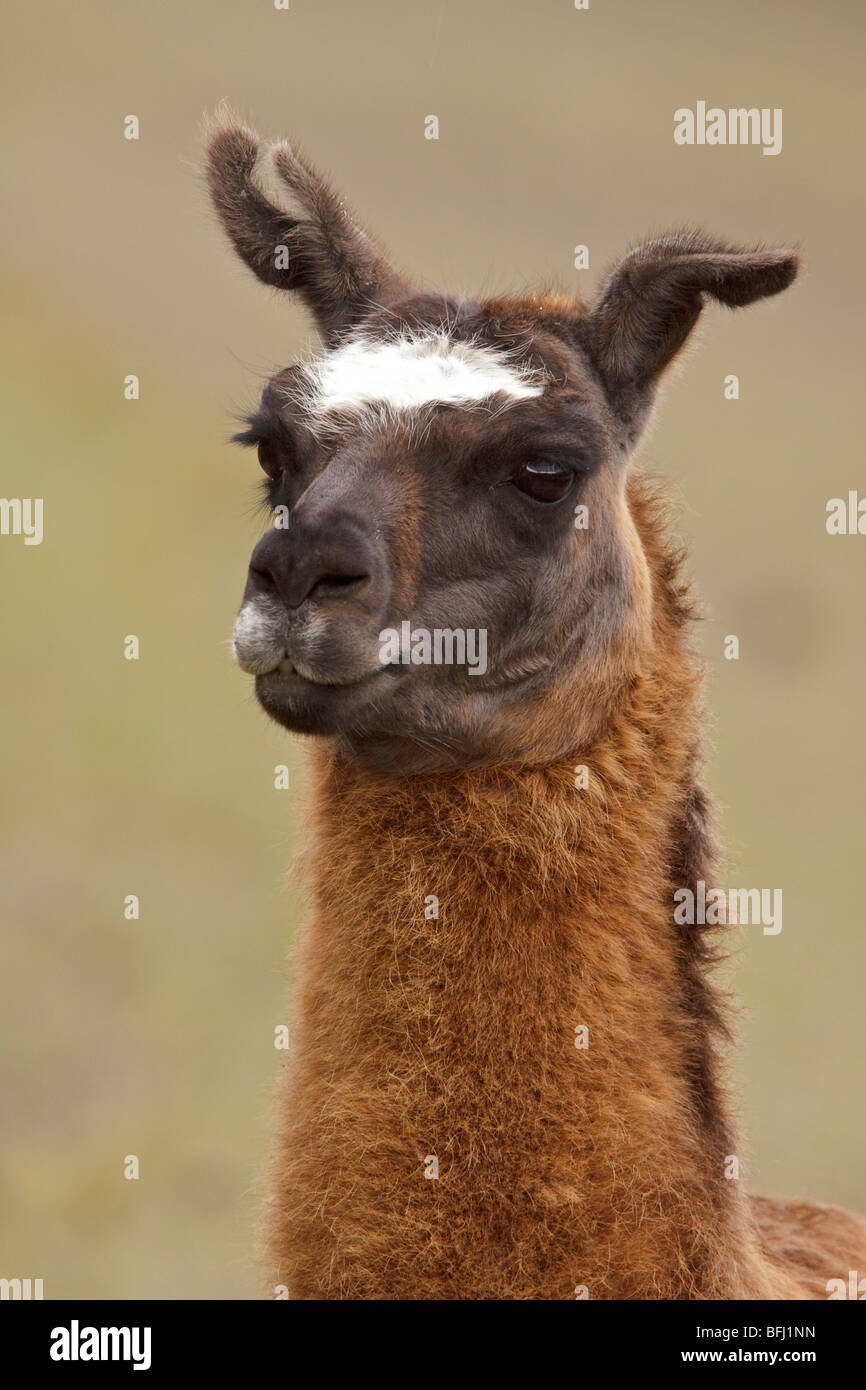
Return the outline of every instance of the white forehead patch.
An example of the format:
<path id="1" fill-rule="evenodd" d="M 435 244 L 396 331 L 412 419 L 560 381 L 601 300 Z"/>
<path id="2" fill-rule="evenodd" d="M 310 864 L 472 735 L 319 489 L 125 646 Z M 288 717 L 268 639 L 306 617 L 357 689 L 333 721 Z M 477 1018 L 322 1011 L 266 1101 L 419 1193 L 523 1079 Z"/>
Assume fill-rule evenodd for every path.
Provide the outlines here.
<path id="1" fill-rule="evenodd" d="M 303 368 L 299 397 L 305 411 L 318 422 L 330 415 L 362 414 L 371 409 L 402 413 L 436 403 L 470 406 L 500 394 L 512 402 L 541 395 L 547 378 L 544 373 L 491 346 L 456 340 L 443 331 L 421 335 L 402 335 L 389 339 L 353 338 Z"/>

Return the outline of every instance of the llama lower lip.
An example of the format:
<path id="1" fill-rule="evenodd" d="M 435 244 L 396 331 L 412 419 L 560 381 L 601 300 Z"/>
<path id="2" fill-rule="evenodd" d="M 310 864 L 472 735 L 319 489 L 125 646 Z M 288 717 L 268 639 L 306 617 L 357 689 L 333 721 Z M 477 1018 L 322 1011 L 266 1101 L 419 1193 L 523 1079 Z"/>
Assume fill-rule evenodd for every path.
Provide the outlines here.
<path id="1" fill-rule="evenodd" d="M 370 693 L 383 673 L 384 667 L 353 680 L 340 683 L 327 683 L 309 680 L 296 671 L 289 673 L 284 669 L 277 669 L 267 674 L 256 677 L 255 688 L 258 701 L 267 714 L 283 727 L 293 732 L 328 736 L 339 733 L 366 702 Z"/>

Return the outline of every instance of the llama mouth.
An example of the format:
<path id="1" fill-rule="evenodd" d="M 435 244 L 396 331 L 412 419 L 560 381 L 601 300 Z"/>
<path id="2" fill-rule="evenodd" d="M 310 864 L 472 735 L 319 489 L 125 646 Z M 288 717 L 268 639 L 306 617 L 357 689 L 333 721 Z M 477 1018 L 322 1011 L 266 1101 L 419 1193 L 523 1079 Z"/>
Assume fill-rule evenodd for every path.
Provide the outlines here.
<path id="1" fill-rule="evenodd" d="M 257 681 L 267 681 L 269 685 L 279 689 L 284 687 L 288 690 L 297 687 L 299 683 L 325 690 L 351 689 L 369 682 L 380 674 L 380 670 L 368 671 L 339 678 L 318 673 L 307 665 L 285 657 L 277 666 L 266 672 L 257 674 Z"/>
<path id="2" fill-rule="evenodd" d="M 297 669 L 292 662 L 286 661 L 270 672 L 255 678 L 255 693 L 260 705 L 269 716 L 286 729 L 296 733 L 330 735 L 338 734 L 351 724 L 360 709 L 364 706 L 385 672 L 385 667 L 339 682 L 320 678 L 312 679 Z"/>

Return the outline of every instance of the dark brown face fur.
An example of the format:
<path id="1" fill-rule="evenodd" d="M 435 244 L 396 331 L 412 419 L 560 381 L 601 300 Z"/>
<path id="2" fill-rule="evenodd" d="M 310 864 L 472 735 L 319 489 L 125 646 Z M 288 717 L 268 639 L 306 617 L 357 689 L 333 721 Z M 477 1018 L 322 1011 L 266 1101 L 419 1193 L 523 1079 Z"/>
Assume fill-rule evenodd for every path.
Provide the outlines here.
<path id="1" fill-rule="evenodd" d="M 256 694 L 266 711 L 290 730 L 334 737 L 345 754 L 384 769 L 405 772 L 491 761 L 521 762 L 564 755 L 591 735 L 620 684 L 635 674 L 652 622 L 652 594 L 647 566 L 625 497 L 629 460 L 651 408 L 658 379 L 695 325 L 705 293 L 733 306 L 779 291 L 793 280 L 797 260 L 790 252 L 732 251 L 691 233 L 650 242 L 629 254 L 609 276 L 593 306 L 546 298 L 477 302 L 413 293 L 316 175 L 284 144 L 263 153 L 253 133 L 229 124 L 210 139 L 209 175 L 213 199 L 235 247 L 262 280 L 302 294 L 316 316 L 330 354 L 351 346 L 361 364 L 384 346 L 435 342 L 437 352 L 469 353 L 473 362 L 514 374 L 515 387 L 451 403 L 434 398 L 395 408 L 371 398 L 351 409 L 331 407 L 311 389 L 307 368 L 290 368 L 271 379 L 241 441 L 258 449 L 276 522 L 253 552 L 234 644 L 238 661 L 256 677 Z M 415 634 L 464 633 L 470 645 L 465 660 L 445 637 L 440 662 L 389 657 L 383 634 L 408 631 L 417 658 L 426 656 Z M 278 179 L 286 197 L 265 196 L 258 181 Z M 393 380 L 384 393 L 401 397 L 401 381 Z M 394 376 L 405 369 L 393 354 Z"/>

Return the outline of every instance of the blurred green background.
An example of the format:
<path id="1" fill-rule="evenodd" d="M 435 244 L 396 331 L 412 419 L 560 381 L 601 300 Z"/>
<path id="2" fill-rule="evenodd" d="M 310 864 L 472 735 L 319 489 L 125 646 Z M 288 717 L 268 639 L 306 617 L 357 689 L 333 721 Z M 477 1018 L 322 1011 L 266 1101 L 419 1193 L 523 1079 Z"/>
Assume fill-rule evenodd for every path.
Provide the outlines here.
<path id="1" fill-rule="evenodd" d="M 46 1297 L 254 1297 L 261 1291 L 254 1236 L 275 1069 L 274 1026 L 286 1019 L 286 953 L 299 912 L 299 889 L 284 878 L 303 827 L 299 746 L 264 720 L 226 646 L 258 527 L 256 463 L 226 444 L 232 413 L 255 403 L 263 376 L 309 347 L 312 329 L 299 307 L 260 287 L 230 253 L 208 209 L 199 170 L 199 117 L 225 97 L 269 135 L 293 135 L 406 267 L 429 285 L 492 293 L 542 283 L 586 293 L 606 263 L 643 235 L 691 223 L 736 241 L 802 244 L 806 272 L 789 294 L 736 315 L 708 310 L 700 347 L 677 374 L 643 459 L 670 478 L 708 617 L 702 628 L 716 749 L 710 778 L 723 806 L 732 885 L 782 887 L 785 928 L 777 938 L 746 928 L 734 977 L 743 1001 L 743 1039 L 734 1070 L 751 1151 L 744 1170 L 750 1187 L 866 1206 L 863 1001 L 864 539 L 825 534 L 825 501 L 862 486 L 864 308 L 861 256 L 862 13 L 858 3 L 592 2 L 584 13 L 565 0 L 331 3 L 207 0 L 138 5 L 98 0 L 78 7 L 9 5 L 3 97 L 10 196 L 5 226 L 4 496 L 45 497 L 44 544 L 0 538 L 3 604 L 2 978 L 0 982 L 0 1276 L 43 1277 Z M 697 102 L 784 108 L 784 149 L 675 147 L 673 111 Z M 273 789 L 274 764 L 291 764 L 291 790 Z M 124 920 L 123 898 L 140 894 L 141 920 Z M 740 375 L 740 401 L 723 399 L 725 374 Z M 126 374 L 140 375 L 141 400 L 123 400 Z M 726 634 L 740 636 L 740 661 L 722 659 Z M 140 637 L 141 660 L 123 660 L 123 637 Z M 573 270 L 573 247 L 590 246 L 590 270 Z M 140 1181 L 123 1180 L 127 1153 L 140 1156 Z M 140 117 L 140 141 L 123 139 L 125 115 Z M 423 138 L 427 114 L 440 117 L 439 142 Z"/>

